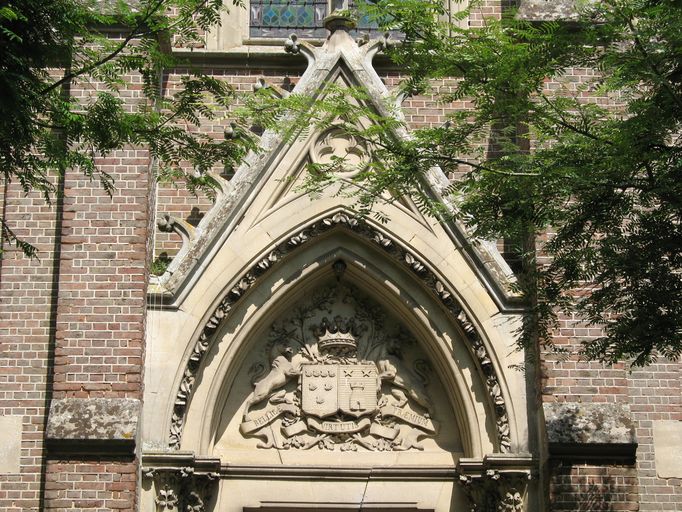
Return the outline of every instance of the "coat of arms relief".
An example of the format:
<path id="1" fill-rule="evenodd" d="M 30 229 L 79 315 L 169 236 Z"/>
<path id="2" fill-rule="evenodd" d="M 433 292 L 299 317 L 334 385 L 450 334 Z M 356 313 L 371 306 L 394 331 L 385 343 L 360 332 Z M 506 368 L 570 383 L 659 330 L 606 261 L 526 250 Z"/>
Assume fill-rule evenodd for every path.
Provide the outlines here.
<path id="1" fill-rule="evenodd" d="M 373 301 L 365 297 L 355 288 L 345 285 L 331 285 L 313 294 L 272 326 L 264 357 L 251 368 L 253 388 L 244 405 L 240 430 L 243 436 L 262 438 L 259 448 L 294 449 L 306 450 L 315 447 L 328 450 L 359 451 L 422 450 L 422 439 L 436 436 L 439 428 L 430 394 L 433 372 L 412 335 Z"/>

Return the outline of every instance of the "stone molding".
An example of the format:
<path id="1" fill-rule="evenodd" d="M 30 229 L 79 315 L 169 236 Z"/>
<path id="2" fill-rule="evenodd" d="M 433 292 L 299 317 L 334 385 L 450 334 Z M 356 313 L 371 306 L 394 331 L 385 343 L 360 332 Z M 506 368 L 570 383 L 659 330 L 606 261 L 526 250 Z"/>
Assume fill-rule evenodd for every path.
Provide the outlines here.
<path id="1" fill-rule="evenodd" d="M 434 512 L 435 509 L 419 507 L 415 502 L 401 503 L 368 503 L 366 500 L 360 503 L 346 502 L 315 503 L 301 502 L 261 502 L 257 507 L 248 506 L 243 508 L 243 512 L 297 512 L 307 510 L 313 510 L 316 512 L 336 512 L 364 510 L 379 512 Z"/>
<path id="2" fill-rule="evenodd" d="M 346 229 L 380 247 L 388 255 L 407 267 L 440 301 L 461 329 L 478 364 L 487 388 L 496 422 L 498 452 L 507 453 L 511 448 L 510 428 L 505 399 L 502 393 L 498 376 L 482 337 L 455 296 L 455 292 L 446 286 L 429 266 L 389 236 L 372 226 L 364 219 L 355 217 L 341 210 L 303 228 L 297 233 L 274 247 L 248 271 L 237 279 L 236 283 L 224 297 L 204 325 L 185 367 L 174 403 L 169 432 L 169 448 L 179 449 L 187 410 L 197 373 L 214 334 L 236 304 L 257 282 L 263 274 L 283 260 L 285 256 L 317 237 L 335 228 Z"/>
<path id="3" fill-rule="evenodd" d="M 143 478 L 152 481 L 155 493 L 154 502 L 158 511 L 204 512 L 212 510 L 213 499 L 217 492 L 219 473 L 211 470 L 220 469 L 209 461 L 196 461 L 191 456 L 188 461 L 186 457 L 173 460 L 160 460 L 154 467 L 143 466 L 142 471 Z M 183 462 L 188 464 L 183 466 Z"/>
<path id="4" fill-rule="evenodd" d="M 535 462 L 530 455 L 516 454 L 486 456 L 482 461 L 469 459 L 461 459 L 457 466 L 458 480 L 469 501 L 471 512 L 522 512 L 526 507 L 526 498 L 528 482 L 532 479 L 535 472 Z"/>
<path id="5" fill-rule="evenodd" d="M 254 479 L 265 478 L 269 480 L 308 481 L 322 478 L 340 481 L 354 480 L 413 481 L 426 481 L 455 482 L 461 487 L 469 502 L 471 512 L 521 512 L 525 509 L 528 482 L 533 478 L 536 471 L 536 461 L 528 454 L 489 455 L 481 459 L 460 459 L 457 465 L 435 466 L 383 466 L 361 467 L 357 466 L 245 465 L 221 464 L 220 459 L 195 457 L 193 452 L 147 452 L 142 455 L 143 478 L 154 480 L 157 506 L 168 504 L 168 508 L 179 507 L 176 509 L 203 512 L 209 508 L 180 508 L 179 504 L 197 503 L 196 497 L 200 498 L 202 506 L 208 505 L 220 479 Z"/>
<path id="6" fill-rule="evenodd" d="M 65 398 L 52 400 L 49 413 L 46 434 L 46 444 L 51 454 L 61 453 L 88 454 L 134 455 L 141 404 L 140 400 L 120 398 Z"/>

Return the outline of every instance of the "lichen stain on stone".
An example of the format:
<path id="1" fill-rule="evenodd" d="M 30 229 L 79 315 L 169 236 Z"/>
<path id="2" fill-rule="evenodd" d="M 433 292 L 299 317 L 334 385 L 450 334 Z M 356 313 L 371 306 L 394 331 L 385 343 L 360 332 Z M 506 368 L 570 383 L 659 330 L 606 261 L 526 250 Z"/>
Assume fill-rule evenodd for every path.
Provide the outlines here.
<path id="1" fill-rule="evenodd" d="M 636 442 L 634 426 L 629 407 L 618 404 L 591 404 L 569 403 L 558 403 L 556 404 L 544 404 L 544 408 L 548 441 L 552 443 L 604 443 L 632 444 Z"/>
<path id="2" fill-rule="evenodd" d="M 72 398 L 54 400 L 51 404 L 47 432 L 47 437 L 51 439 L 87 439 L 100 440 L 133 439 L 136 434 L 140 409 L 140 401 L 135 399 L 97 398 L 90 399 Z"/>

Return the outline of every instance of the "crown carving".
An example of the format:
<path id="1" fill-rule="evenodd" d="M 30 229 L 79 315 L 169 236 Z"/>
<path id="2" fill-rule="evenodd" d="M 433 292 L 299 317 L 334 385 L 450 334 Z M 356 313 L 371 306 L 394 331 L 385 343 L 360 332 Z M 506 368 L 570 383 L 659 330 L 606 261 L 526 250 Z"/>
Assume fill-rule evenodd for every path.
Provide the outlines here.
<path id="1" fill-rule="evenodd" d="M 355 335 L 352 331 L 352 326 L 339 325 L 343 322 L 335 322 L 331 326 L 324 320 L 318 332 L 319 333 L 318 342 L 318 348 L 323 351 L 335 352 L 348 354 L 357 350 L 358 342 Z"/>
<path id="2" fill-rule="evenodd" d="M 325 331 L 318 341 L 318 346 L 320 349 L 337 348 L 342 348 L 357 349 L 357 341 L 351 332 L 344 332 L 340 331 L 336 332 Z"/>

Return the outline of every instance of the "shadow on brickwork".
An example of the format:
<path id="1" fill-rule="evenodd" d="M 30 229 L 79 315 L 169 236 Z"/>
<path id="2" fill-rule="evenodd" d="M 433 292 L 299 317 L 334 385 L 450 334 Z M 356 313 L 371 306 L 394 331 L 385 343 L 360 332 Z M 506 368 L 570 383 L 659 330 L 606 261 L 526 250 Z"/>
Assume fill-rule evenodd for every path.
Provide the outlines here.
<path id="1" fill-rule="evenodd" d="M 565 465 L 560 462 L 551 465 L 551 481 L 550 486 L 552 511 L 578 511 L 582 512 L 595 511 L 612 511 L 610 497 L 611 489 L 614 484 L 613 477 L 600 478 L 598 482 L 578 475 L 578 468 L 572 465 Z"/>
<path id="2" fill-rule="evenodd" d="M 617 512 L 639 510 L 636 489 L 636 483 L 635 468 L 630 466 L 616 465 L 602 465 L 576 464 L 559 461 L 553 461 L 550 465 L 551 478 L 550 483 L 550 499 L 552 512 L 566 511 L 579 512 Z"/>

